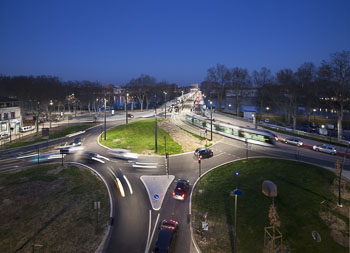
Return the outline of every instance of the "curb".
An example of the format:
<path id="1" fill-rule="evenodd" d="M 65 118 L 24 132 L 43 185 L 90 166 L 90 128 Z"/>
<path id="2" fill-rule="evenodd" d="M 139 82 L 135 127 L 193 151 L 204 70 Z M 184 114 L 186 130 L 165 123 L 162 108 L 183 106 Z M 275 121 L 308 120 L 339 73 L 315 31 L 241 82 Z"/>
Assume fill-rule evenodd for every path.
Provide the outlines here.
<path id="1" fill-rule="evenodd" d="M 197 179 L 193 185 L 192 190 L 190 195 L 189 208 L 190 225 L 190 229 L 191 239 L 194 246 L 198 253 L 201 253 L 201 251 L 193 236 L 192 219 L 191 205 L 192 201 L 192 195 L 196 185 L 202 177 L 203 177 L 208 173 L 217 168 L 233 162 L 236 162 L 242 160 L 246 160 L 246 158 L 240 158 L 238 159 L 232 160 L 221 164 L 214 167 L 205 172 L 198 178 Z M 250 157 L 247 159 L 262 158 L 266 158 L 284 160 L 299 162 L 303 163 L 308 164 L 322 168 L 332 172 L 335 173 L 330 167 L 323 166 L 316 164 L 308 162 L 305 162 L 294 159 L 287 159 L 275 157 L 263 156 L 257 156 L 255 157 Z M 346 178 L 349 180 L 350 180 L 350 179 Z"/>
<path id="2" fill-rule="evenodd" d="M 107 246 L 111 236 L 111 225 L 112 227 L 111 221 L 113 218 L 113 212 L 114 208 L 113 204 L 112 197 L 110 190 L 107 183 L 100 173 L 91 167 L 81 163 L 77 162 L 68 162 L 66 163 L 81 165 L 79 166 L 83 166 L 87 168 L 100 177 L 100 178 L 104 183 L 107 189 L 109 197 L 110 203 L 110 221 L 106 232 L 104 237 L 101 242 L 99 246 L 96 250 L 95 252 L 105 252 L 106 250 L 106 246 Z"/>

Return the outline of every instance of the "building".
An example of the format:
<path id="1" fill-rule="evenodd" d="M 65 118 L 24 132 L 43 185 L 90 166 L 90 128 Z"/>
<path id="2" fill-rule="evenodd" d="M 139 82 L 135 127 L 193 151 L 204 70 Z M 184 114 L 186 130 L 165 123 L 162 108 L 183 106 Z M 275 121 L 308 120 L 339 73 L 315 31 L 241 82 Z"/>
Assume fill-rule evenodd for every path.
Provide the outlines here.
<path id="1" fill-rule="evenodd" d="M 20 130 L 21 122 L 21 111 L 19 106 L 19 101 L 15 99 L 11 98 L 4 97 L 0 97 L 0 136 L 2 136 L 6 134 L 9 136 L 13 134 L 15 135 L 19 134 Z"/>

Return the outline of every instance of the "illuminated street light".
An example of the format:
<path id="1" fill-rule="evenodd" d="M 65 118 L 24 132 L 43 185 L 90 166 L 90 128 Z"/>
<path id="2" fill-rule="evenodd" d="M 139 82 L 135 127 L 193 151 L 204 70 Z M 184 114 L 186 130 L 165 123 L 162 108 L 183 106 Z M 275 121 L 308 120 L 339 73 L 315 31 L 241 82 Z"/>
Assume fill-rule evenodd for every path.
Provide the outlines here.
<path id="1" fill-rule="evenodd" d="M 210 101 L 210 105 L 211 115 L 211 139 L 210 139 L 212 142 L 212 120 L 213 122 L 212 113 L 212 101 Z"/>
<path id="2" fill-rule="evenodd" d="M 51 99 L 49 105 L 50 103 L 50 127 L 51 129 L 52 121 L 51 113 L 52 111 L 53 101 Z"/>
<path id="3" fill-rule="evenodd" d="M 165 120 L 166 118 L 166 98 L 167 92 L 163 91 L 163 92 L 165 96 L 165 105 L 164 103 L 165 109 Z"/>

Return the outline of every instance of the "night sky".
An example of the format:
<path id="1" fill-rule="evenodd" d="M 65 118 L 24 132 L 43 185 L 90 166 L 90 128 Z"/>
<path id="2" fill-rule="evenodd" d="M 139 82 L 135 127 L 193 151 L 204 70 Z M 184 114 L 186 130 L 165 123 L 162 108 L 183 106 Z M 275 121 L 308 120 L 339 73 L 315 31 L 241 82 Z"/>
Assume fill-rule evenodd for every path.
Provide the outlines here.
<path id="1" fill-rule="evenodd" d="M 220 63 L 230 67 L 243 67 L 251 71 L 265 66 L 275 72 L 283 68 L 297 69 L 304 61 L 311 61 L 318 65 L 332 53 L 343 50 L 350 50 L 350 0 L 337 1 L 307 0 L 302 1 L 272 0 L 241 1 L 229 0 L 198 1 L 150 0 L 135 1 L 129 0 L 118 1 L 60 0 L 0 0 L 0 75 L 53 75 L 65 80 L 86 80 L 122 84 L 144 73 L 156 77 L 158 81 L 165 80 L 179 84 L 187 84 L 201 82 L 204 78 L 208 68 Z"/>

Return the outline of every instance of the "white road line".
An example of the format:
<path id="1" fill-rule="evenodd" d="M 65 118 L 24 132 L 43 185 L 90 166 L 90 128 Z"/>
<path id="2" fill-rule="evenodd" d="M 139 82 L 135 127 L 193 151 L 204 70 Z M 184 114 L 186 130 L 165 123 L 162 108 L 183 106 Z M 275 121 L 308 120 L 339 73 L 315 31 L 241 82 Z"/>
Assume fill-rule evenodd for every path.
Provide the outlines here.
<path id="1" fill-rule="evenodd" d="M 118 179 L 120 178 L 116 178 L 118 186 L 119 189 L 122 197 L 125 197 L 125 192 L 120 180 Z"/>
<path id="2" fill-rule="evenodd" d="M 104 161 L 94 157 L 90 158 L 94 160 L 95 160 L 104 164 L 105 162 Z"/>
<path id="3" fill-rule="evenodd" d="M 148 166 L 144 165 L 146 166 L 142 165 L 132 165 L 132 167 L 141 168 L 157 168 L 157 166 Z"/>
<path id="4" fill-rule="evenodd" d="M 102 158 L 109 161 L 110 159 L 106 157 L 102 156 L 98 154 L 97 153 L 97 157 Z"/>
<path id="5" fill-rule="evenodd" d="M 37 154 L 31 154 L 33 155 L 21 156 L 17 157 L 17 159 L 27 158 L 30 157 L 37 156 Z"/>
<path id="6" fill-rule="evenodd" d="M 147 250 L 149 247 L 149 241 L 151 230 L 151 208 L 149 211 L 149 223 L 148 234 L 146 246 L 145 251 L 145 253 L 148 253 Z"/>
<path id="7" fill-rule="evenodd" d="M 153 231 L 150 239 L 149 242 L 148 246 L 145 252 L 149 252 L 150 244 L 150 242 L 152 242 L 155 231 L 158 224 L 158 220 L 159 220 L 160 213 L 158 213 L 156 221 L 154 225 Z"/>
<path id="8" fill-rule="evenodd" d="M 145 165 L 158 165 L 158 163 L 148 163 L 136 162 L 136 164 Z"/>
<path id="9" fill-rule="evenodd" d="M 123 175 L 123 177 L 127 183 L 128 186 L 131 194 L 132 196 L 133 192 L 133 191 L 130 183 L 125 175 Z"/>

